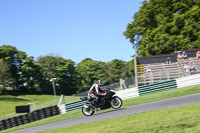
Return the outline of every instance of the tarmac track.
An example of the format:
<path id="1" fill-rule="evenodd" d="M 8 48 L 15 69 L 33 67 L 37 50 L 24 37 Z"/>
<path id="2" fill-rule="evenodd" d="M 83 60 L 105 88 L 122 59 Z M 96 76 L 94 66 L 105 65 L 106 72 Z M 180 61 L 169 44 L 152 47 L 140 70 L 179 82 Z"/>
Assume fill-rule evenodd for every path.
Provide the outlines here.
<path id="1" fill-rule="evenodd" d="M 32 133 L 40 131 L 48 130 L 58 128 L 71 126 L 79 124 L 97 121 L 104 120 L 110 118 L 115 118 L 133 114 L 142 112 L 146 112 L 150 111 L 163 109 L 168 108 L 172 108 L 181 106 L 200 102 L 200 93 L 196 93 L 198 94 L 194 94 L 180 97 L 163 100 L 153 102 L 137 105 L 132 106 L 123 108 L 117 110 L 113 110 L 105 112 L 100 113 L 96 112 L 95 113 L 93 116 L 88 116 L 90 117 L 85 116 L 67 120 L 62 121 L 49 124 L 31 128 L 25 129 L 18 131 L 13 132 L 16 133 Z"/>

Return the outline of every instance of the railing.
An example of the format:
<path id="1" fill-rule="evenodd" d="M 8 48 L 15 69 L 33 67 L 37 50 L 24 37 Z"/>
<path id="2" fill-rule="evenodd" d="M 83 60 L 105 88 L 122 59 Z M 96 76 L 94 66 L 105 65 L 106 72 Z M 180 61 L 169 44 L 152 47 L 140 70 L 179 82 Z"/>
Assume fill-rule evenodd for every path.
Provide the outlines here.
<path id="1" fill-rule="evenodd" d="M 146 72 L 142 73 L 138 73 L 138 82 L 139 86 L 143 85 L 152 84 L 157 82 L 161 82 L 166 80 L 169 79 L 169 74 L 165 72 Z"/>
<path id="2" fill-rule="evenodd" d="M 128 88 L 132 88 L 135 87 L 135 78 L 133 75 L 132 77 L 128 77 L 124 78 L 125 82 L 125 84 Z M 109 88 L 113 90 L 118 91 L 120 90 L 120 82 L 115 82 L 117 83 L 112 83 L 112 84 L 101 87 L 103 90 L 107 88 Z M 86 91 L 82 92 L 74 95 L 77 96 L 87 96 L 88 95 L 88 91 Z"/>

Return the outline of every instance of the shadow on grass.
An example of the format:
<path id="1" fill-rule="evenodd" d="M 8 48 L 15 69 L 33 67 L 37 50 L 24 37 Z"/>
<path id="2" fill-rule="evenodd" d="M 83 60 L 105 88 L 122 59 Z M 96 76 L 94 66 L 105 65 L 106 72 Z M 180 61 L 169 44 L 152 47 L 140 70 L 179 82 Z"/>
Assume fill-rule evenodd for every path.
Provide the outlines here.
<path id="1" fill-rule="evenodd" d="M 0 101 L 11 101 L 16 102 L 25 101 L 29 101 L 31 100 L 17 98 L 15 97 L 1 97 L 0 95 Z"/>

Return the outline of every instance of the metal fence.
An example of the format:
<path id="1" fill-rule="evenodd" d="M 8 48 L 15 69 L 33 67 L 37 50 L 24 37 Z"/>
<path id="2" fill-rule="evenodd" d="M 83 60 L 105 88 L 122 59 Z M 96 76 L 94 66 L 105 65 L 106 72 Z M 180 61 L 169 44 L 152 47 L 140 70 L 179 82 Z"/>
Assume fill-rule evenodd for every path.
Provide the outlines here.
<path id="1" fill-rule="evenodd" d="M 134 76 L 132 77 L 128 77 L 124 78 L 125 82 L 125 84 L 127 87 L 128 88 L 126 89 L 135 87 L 135 77 Z M 101 89 L 105 89 L 108 88 L 112 89 L 116 91 L 120 90 L 120 82 L 116 82 L 117 83 L 113 83 L 109 85 L 101 87 L 103 88 Z M 88 91 L 85 91 L 83 92 L 80 93 L 74 95 L 76 96 L 87 96 L 88 95 Z M 118 80 L 120 81 L 120 79 Z M 124 87 L 123 89 L 125 89 Z"/>

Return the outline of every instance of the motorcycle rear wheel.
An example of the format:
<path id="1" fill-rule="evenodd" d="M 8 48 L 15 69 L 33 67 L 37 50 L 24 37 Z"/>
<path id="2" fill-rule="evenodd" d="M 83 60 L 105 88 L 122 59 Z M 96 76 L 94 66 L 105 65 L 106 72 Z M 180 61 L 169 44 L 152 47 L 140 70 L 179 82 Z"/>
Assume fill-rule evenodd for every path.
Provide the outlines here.
<path id="1" fill-rule="evenodd" d="M 89 116 L 93 115 L 95 111 L 94 112 L 93 108 L 89 107 L 88 108 L 84 107 L 82 107 L 82 113 L 87 116 Z"/>
<path id="2" fill-rule="evenodd" d="M 121 107 L 122 105 L 122 101 L 120 97 L 116 96 L 112 98 L 110 103 L 112 108 L 117 109 Z"/>

